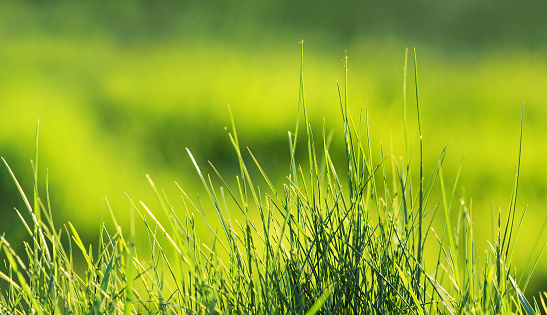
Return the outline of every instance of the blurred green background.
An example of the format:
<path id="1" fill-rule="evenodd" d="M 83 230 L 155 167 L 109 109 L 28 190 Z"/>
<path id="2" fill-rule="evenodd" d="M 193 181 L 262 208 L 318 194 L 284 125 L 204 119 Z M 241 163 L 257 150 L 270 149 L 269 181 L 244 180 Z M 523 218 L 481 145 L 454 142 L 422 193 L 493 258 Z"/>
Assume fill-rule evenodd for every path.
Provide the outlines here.
<path id="1" fill-rule="evenodd" d="M 518 242 L 517 264 L 524 265 L 545 216 L 547 201 L 547 147 L 547 1 L 380 1 L 172 1 L 0 1 L 0 155 L 6 159 L 29 194 L 32 190 L 32 169 L 36 124 L 40 119 L 39 174 L 42 192 L 48 168 L 52 204 L 59 227 L 70 219 L 89 242 L 96 239 L 104 206 L 103 197 L 107 197 L 119 220 L 127 225 L 131 205 L 126 195 L 154 206 L 155 199 L 145 178 L 148 173 L 172 200 L 181 194 L 173 182 L 177 181 L 191 197 L 204 192 L 184 147 L 188 147 L 206 172 L 209 159 L 228 179 L 237 174 L 236 160 L 223 127 L 230 124 L 227 104 L 231 104 L 242 145 L 250 147 L 270 175 L 280 182 L 288 171 L 287 131 L 294 129 L 297 110 L 300 61 L 300 39 L 305 38 L 305 82 L 306 102 L 318 136 L 325 116 L 327 128 L 342 136 L 336 81 L 344 78 L 342 58 L 346 49 L 349 56 L 349 101 L 355 114 L 363 104 L 368 109 L 377 158 L 381 139 L 385 145 L 392 133 L 396 154 L 403 154 L 402 85 L 405 47 L 417 47 L 426 167 L 429 171 L 445 145 L 450 144 L 443 174 L 454 179 L 461 157 L 466 154 L 461 181 L 467 199 L 472 198 L 478 244 L 483 249 L 491 237 L 491 209 L 507 211 L 517 157 L 521 106 L 524 100 L 524 129 L 523 156 L 518 211 L 528 210 Z M 13 207 L 25 209 L 6 168 L 0 168 L 0 230 L 11 241 L 25 236 Z M 529 292 L 547 289 L 547 257 L 542 258 Z M 416 133 L 412 78 L 409 74 L 409 128 Z M 344 153 L 338 140 L 333 143 L 339 157 Z"/>

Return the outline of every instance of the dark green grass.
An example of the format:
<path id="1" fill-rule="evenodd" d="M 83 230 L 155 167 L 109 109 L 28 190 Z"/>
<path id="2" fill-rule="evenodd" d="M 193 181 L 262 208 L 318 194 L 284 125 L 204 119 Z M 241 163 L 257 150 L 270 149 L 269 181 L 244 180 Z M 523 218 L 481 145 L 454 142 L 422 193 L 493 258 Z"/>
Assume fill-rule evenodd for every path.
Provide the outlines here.
<path id="1" fill-rule="evenodd" d="M 17 253 L 3 235 L 0 243 L 6 260 L 0 277 L 8 284 L 0 297 L 0 312 L 8 314 L 32 313 L 39 314 L 126 314 L 141 313 L 222 314 L 450 314 L 539 313 L 539 306 L 528 302 L 519 287 L 525 288 L 534 268 L 524 277 L 517 277 L 511 264 L 520 225 L 517 214 L 517 197 L 520 166 L 520 147 L 510 208 L 503 219 L 501 212 L 494 218 L 497 234 L 491 242 L 491 249 L 479 258 L 475 245 L 471 203 L 463 196 L 456 202 L 461 164 L 455 179 L 447 184 L 442 172 L 447 148 L 441 152 L 435 165 L 424 165 L 423 153 L 424 141 L 421 126 L 417 59 L 414 51 L 415 93 L 419 143 L 409 141 L 406 118 L 407 52 L 404 69 L 404 156 L 395 156 L 390 142 L 388 149 L 381 146 L 381 156 L 373 157 L 368 114 L 363 108 L 356 117 L 349 112 L 346 56 L 344 87 L 338 87 L 346 161 L 337 165 L 328 150 L 333 136 L 323 128 L 317 137 L 309 123 L 304 94 L 303 41 L 297 118 L 294 133 L 289 132 L 290 166 L 284 185 L 275 186 L 249 148 L 241 148 L 233 119 L 227 134 L 238 160 L 239 174 L 234 181 L 227 181 L 211 163 L 213 177 L 203 172 L 192 154 L 188 153 L 208 194 L 210 208 L 201 200 L 192 200 L 179 186 L 185 211 L 176 210 L 168 197 L 147 177 L 159 201 L 159 210 L 153 211 L 142 202 L 133 202 L 131 226 L 128 234 L 119 224 L 106 201 L 115 228 L 107 229 L 103 219 L 99 242 L 93 246 L 84 245 L 72 223 L 58 228 L 53 219 L 48 190 L 41 199 L 38 189 L 38 152 L 34 160 L 34 189 L 32 201 L 28 199 L 9 169 L 25 203 L 30 220 L 17 211 L 30 237 L 25 253 Z M 149 244 L 135 247 L 136 215 L 144 225 Z M 297 164 L 297 147 L 304 147 L 305 163 Z M 195 228 L 202 219 L 208 228 L 205 232 Z M 200 240 L 208 234 L 212 237 L 210 243 Z M 148 248 L 141 258 L 136 249 Z M 205 218 L 216 212 L 216 220 Z M 76 266 L 75 261 L 83 261 L 83 266 Z M 157 219 L 160 212 L 166 220 Z"/>

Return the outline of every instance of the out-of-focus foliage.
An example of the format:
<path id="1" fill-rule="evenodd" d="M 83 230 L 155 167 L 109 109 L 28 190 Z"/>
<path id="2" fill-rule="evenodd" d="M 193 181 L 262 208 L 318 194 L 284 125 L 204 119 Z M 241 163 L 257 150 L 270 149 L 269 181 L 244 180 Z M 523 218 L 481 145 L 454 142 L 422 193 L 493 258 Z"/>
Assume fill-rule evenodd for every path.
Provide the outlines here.
<path id="1" fill-rule="evenodd" d="M 532 1 L 490 3 L 485 1 L 434 2 L 416 1 L 406 3 L 361 1 L 336 2 L 299 1 L 158 1 L 38 1 L 16 2 L 0 2 L 0 155 L 6 158 L 28 191 L 32 190 L 30 160 L 34 155 L 35 126 L 40 118 L 40 178 L 44 181 L 47 166 L 55 216 L 71 221 L 90 237 L 99 227 L 103 197 L 107 197 L 122 221 L 130 206 L 123 192 L 137 199 L 154 200 L 143 174 L 150 173 L 159 186 L 176 195 L 175 179 L 191 194 L 202 191 L 184 149 L 188 146 L 200 161 L 210 160 L 230 178 L 236 163 L 223 126 L 230 124 L 226 105 L 231 103 L 244 147 L 248 144 L 269 173 L 282 179 L 288 171 L 288 148 L 287 131 L 294 128 L 298 95 L 299 39 L 306 39 L 304 70 L 306 101 L 319 138 L 322 123 L 340 133 L 337 82 L 344 77 L 341 59 L 346 48 L 350 57 L 350 102 L 356 114 L 360 105 L 367 107 L 374 137 L 387 145 L 392 132 L 395 146 L 402 148 L 402 72 L 404 47 L 418 46 L 424 142 L 431 151 L 425 152 L 430 168 L 444 146 L 451 141 L 445 175 L 455 174 L 462 155 L 466 152 L 462 183 L 472 198 L 477 221 L 490 217 L 491 203 L 495 210 L 508 207 L 514 164 L 517 159 L 521 102 L 525 102 L 525 124 L 520 201 L 530 207 L 522 237 L 533 239 L 541 220 L 540 212 L 547 203 L 546 156 L 547 120 L 547 35 L 546 2 Z M 21 235 L 13 208 L 22 205 L 4 167 L 0 171 L 0 231 L 15 239 Z M 490 227 L 484 227 L 484 237 L 491 237 Z M 379 143 L 375 144 L 376 154 L 380 159 Z M 538 279 L 545 276 L 538 267 Z"/>

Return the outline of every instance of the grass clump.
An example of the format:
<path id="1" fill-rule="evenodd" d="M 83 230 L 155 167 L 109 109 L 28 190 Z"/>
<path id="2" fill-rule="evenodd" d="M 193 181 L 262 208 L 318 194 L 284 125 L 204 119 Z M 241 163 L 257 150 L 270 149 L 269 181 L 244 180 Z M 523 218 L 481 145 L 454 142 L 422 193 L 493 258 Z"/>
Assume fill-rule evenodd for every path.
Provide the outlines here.
<path id="1" fill-rule="evenodd" d="M 54 224 L 48 190 L 44 201 L 38 193 L 37 153 L 34 162 L 34 189 L 32 205 L 11 172 L 31 219 L 18 213 L 30 237 L 24 255 L 18 254 L 3 235 L 0 245 L 5 256 L 4 270 L 0 274 L 7 286 L 0 297 L 0 314 L 67 314 L 138 314 L 142 313 L 209 314 L 424 314 L 501 313 L 535 314 L 540 313 L 538 303 L 530 304 L 519 287 L 525 288 L 532 271 L 524 282 L 517 283 L 511 262 L 520 225 L 515 222 L 520 160 L 517 169 L 511 205 L 504 225 L 499 214 L 497 221 L 497 237 L 484 257 L 478 258 L 473 236 L 472 209 L 463 196 L 457 206 L 455 201 L 459 172 L 451 185 L 446 185 L 442 172 L 446 149 L 442 151 L 430 175 L 424 174 L 423 152 L 416 55 L 414 51 L 415 92 L 418 117 L 419 146 L 416 161 L 412 159 L 413 146 L 407 137 L 406 102 L 404 102 L 405 156 L 396 159 L 392 148 L 373 159 L 367 112 L 361 111 L 356 119 L 350 114 L 347 96 L 347 56 L 345 60 L 346 80 L 343 90 L 338 86 L 346 161 L 336 166 L 329 152 L 332 134 L 327 135 L 324 126 L 317 142 L 308 119 L 304 95 L 302 41 L 302 60 L 297 124 L 294 133 L 289 133 L 290 164 L 285 183 L 280 188 L 275 186 L 250 150 L 241 148 L 233 119 L 228 135 L 238 160 L 240 173 L 231 187 L 211 163 L 212 170 L 222 183 L 220 190 L 216 189 L 210 175 L 203 173 L 189 150 L 189 155 L 208 194 L 218 221 L 205 220 L 206 209 L 201 201 L 195 202 L 180 188 L 185 212 L 177 211 L 164 193 L 148 178 L 167 220 L 162 223 L 145 203 L 133 203 L 133 211 L 142 219 L 149 242 L 147 259 L 139 257 L 135 244 L 135 223 L 133 218 L 129 236 L 124 235 L 112 212 L 114 229 L 107 229 L 103 223 L 96 249 L 84 244 L 72 224 L 59 228 Z M 199 239 L 206 233 L 198 232 L 196 213 L 208 227 L 213 241 L 205 244 Z M 306 155 L 305 165 L 297 165 L 297 150 L 303 138 Z M 76 268 L 74 255 L 83 256 L 84 265 Z M 406 100 L 407 51 L 405 55 L 404 92 Z M 250 174 L 250 167 L 258 169 L 258 179 Z M 434 219 L 439 209 L 444 213 L 444 219 Z M 266 183 L 267 193 L 257 184 L 258 180 Z"/>

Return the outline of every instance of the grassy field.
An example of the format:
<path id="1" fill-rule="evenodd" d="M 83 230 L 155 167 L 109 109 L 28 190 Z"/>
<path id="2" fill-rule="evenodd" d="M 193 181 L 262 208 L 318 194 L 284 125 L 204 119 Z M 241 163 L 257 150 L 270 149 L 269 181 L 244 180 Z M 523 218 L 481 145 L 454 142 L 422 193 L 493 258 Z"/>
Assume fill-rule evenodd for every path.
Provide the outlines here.
<path id="1" fill-rule="evenodd" d="M 205 207 L 202 200 L 191 198 L 179 187 L 186 215 L 147 177 L 166 219 L 161 221 L 146 203 L 132 201 L 129 237 L 108 205 L 113 227 L 108 229 L 102 217 L 96 252 L 82 242 L 77 229 L 69 222 L 64 228 L 71 239 L 64 239 L 53 218 L 47 176 L 45 193 L 39 194 L 38 149 L 35 154 L 32 198 L 27 197 L 10 167 L 6 165 L 32 219 L 26 220 L 17 211 L 33 241 L 25 246 L 27 259 L 2 236 L 0 246 L 4 249 L 7 265 L 0 277 L 7 282 L 7 288 L 0 297 L 0 309 L 7 313 L 120 313 L 297 314 L 361 314 L 498 313 L 536 314 L 541 312 L 535 297 L 531 305 L 522 292 L 527 287 L 537 260 L 529 255 L 532 268 L 519 275 L 512 271 L 517 237 L 522 226 L 517 209 L 523 122 L 521 117 L 518 159 L 508 212 L 492 217 L 493 237 L 484 256 L 476 246 L 472 204 L 464 195 L 457 201 L 458 182 L 462 164 L 451 184 L 443 175 L 446 149 L 432 165 L 425 160 L 420 107 L 416 55 L 414 51 L 415 103 L 417 141 L 409 140 L 408 105 L 403 101 L 403 156 L 395 155 L 392 141 L 374 158 L 368 110 L 352 116 L 349 109 L 347 55 L 344 62 L 344 84 L 338 88 L 345 158 L 338 162 L 331 155 L 332 132 L 328 135 L 324 124 L 321 133 L 315 133 L 310 122 L 305 97 L 302 42 L 302 54 L 295 133 L 289 132 L 288 174 L 282 186 L 274 184 L 249 148 L 244 155 L 233 118 L 227 130 L 239 167 L 239 175 L 231 186 L 211 163 L 212 168 L 223 185 L 218 190 L 208 174 L 203 172 L 190 150 L 186 150 L 209 197 Z M 135 217 L 141 218 L 148 241 L 148 251 L 137 234 Z M 250 156 L 259 172 L 254 177 L 244 156 Z M 406 100 L 407 59 L 405 55 L 403 95 Z M 74 259 L 75 249 L 79 249 L 84 259 Z M 210 209 L 216 213 L 216 219 L 207 219 Z M 197 220 L 206 224 L 204 231 L 196 226 Z M 306 157 L 302 165 L 296 157 L 302 153 Z M 435 219 L 442 210 L 444 219 Z M 211 241 L 201 240 L 208 234 Z M 256 185 L 259 178 L 265 186 Z"/>
<path id="2" fill-rule="evenodd" d="M 231 34 L 240 27 L 233 23 L 229 31 L 216 33 L 211 16 L 204 28 L 194 33 L 184 29 L 199 24 L 182 18 L 180 28 L 165 26 L 151 35 L 147 28 L 142 9 L 125 10 L 119 23 L 115 17 L 99 24 L 91 13 L 87 21 L 83 10 L 66 5 L 60 9 L 3 3 L 1 37 L 6 44 L 0 47 L 0 103 L 2 107 L 0 118 L 0 152 L 16 173 L 26 191 L 32 191 L 32 170 L 28 161 L 33 157 L 36 125 L 40 118 L 40 178 L 44 178 L 47 166 L 54 215 L 59 225 L 71 220 L 86 243 L 95 242 L 107 196 L 121 226 L 129 225 L 131 204 L 123 193 L 152 205 L 156 199 L 144 175 L 150 174 L 158 186 L 174 197 L 179 194 L 175 180 L 191 195 L 206 195 L 185 150 L 189 148 L 201 165 L 209 160 L 230 179 L 239 172 L 230 142 L 223 127 L 230 124 L 227 104 L 231 105 L 238 126 L 242 147 L 249 146 L 275 183 L 281 183 L 289 168 L 287 131 L 294 129 L 298 96 L 300 35 L 306 35 L 305 83 L 309 118 L 319 134 L 325 116 L 327 131 L 333 130 L 335 135 L 331 152 L 334 161 L 344 161 L 343 130 L 339 123 L 340 112 L 336 81 L 345 78 L 342 57 L 346 49 L 349 56 L 349 106 L 356 114 L 362 104 L 369 112 L 373 156 L 380 157 L 380 140 L 385 147 L 392 136 L 396 156 L 404 156 L 402 103 L 404 49 L 410 43 L 401 39 L 354 37 L 337 40 L 317 32 L 296 32 L 287 27 L 275 32 L 258 28 L 241 37 Z M 447 178 L 454 178 L 464 153 L 465 159 L 459 183 L 472 203 L 477 248 L 488 249 L 487 239 L 495 239 L 490 214 L 509 210 L 515 164 L 518 158 L 520 113 L 524 101 L 524 131 L 518 212 L 528 206 L 516 247 L 515 266 L 524 266 L 543 223 L 542 209 L 547 203 L 547 171 L 544 166 L 547 109 L 543 105 L 547 100 L 546 81 L 547 59 L 541 47 L 518 46 L 502 50 L 487 49 L 447 51 L 425 44 L 419 47 L 422 124 L 426 173 L 430 173 L 441 151 L 450 142 L 443 172 Z M 0 180 L 2 218 L 0 228 L 13 243 L 25 236 L 25 230 L 11 222 L 19 220 L 12 208 L 25 209 L 7 170 L 1 169 Z M 543 258 L 526 292 L 536 296 L 547 276 Z M 417 130 L 415 112 L 408 112 L 410 130 Z M 416 142 L 417 134 L 408 135 Z"/>

